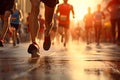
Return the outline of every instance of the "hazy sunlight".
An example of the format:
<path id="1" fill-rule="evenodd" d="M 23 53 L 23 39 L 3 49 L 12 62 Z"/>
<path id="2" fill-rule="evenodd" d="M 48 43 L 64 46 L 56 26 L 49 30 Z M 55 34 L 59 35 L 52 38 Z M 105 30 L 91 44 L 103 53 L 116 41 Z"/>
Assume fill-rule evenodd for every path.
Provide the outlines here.
<path id="1" fill-rule="evenodd" d="M 93 9 L 90 10 L 94 11 L 96 9 L 96 5 L 101 3 L 103 0 L 68 0 L 68 3 L 72 4 L 74 8 L 75 12 L 75 18 L 76 20 L 80 20 L 83 19 L 84 15 L 87 13 L 87 9 L 89 6 Z M 60 0 L 60 3 L 64 2 L 62 1 L 64 0 Z"/>

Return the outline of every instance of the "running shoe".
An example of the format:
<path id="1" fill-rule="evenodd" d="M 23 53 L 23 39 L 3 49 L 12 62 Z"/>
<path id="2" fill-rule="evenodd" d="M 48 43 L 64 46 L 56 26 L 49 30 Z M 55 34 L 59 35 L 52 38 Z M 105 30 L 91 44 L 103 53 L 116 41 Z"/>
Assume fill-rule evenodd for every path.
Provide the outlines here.
<path id="1" fill-rule="evenodd" d="M 64 47 L 66 47 L 66 43 L 64 43 Z"/>
<path id="2" fill-rule="evenodd" d="M 39 53 L 38 55 L 39 51 L 39 46 L 35 43 L 33 43 L 29 45 L 28 49 L 28 53 L 30 53 L 32 58 L 34 58 L 39 57 Z"/>
<path id="3" fill-rule="evenodd" d="M 0 41 L 0 47 L 3 47 L 3 43 L 4 42 Z"/>
<path id="4" fill-rule="evenodd" d="M 44 50 L 49 50 L 50 46 L 51 46 L 51 42 L 50 35 L 44 37 L 44 41 L 43 46 Z"/>
<path id="5" fill-rule="evenodd" d="M 13 46 L 16 46 L 16 42 L 13 42 Z"/>
<path id="6" fill-rule="evenodd" d="M 89 45 L 89 42 L 87 42 L 87 45 Z"/>

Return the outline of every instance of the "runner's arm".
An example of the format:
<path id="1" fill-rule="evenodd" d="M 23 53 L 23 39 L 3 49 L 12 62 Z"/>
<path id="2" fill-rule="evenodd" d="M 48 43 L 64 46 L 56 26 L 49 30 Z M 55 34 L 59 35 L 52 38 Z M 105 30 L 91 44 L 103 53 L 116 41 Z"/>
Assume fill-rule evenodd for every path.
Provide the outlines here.
<path id="1" fill-rule="evenodd" d="M 23 15 L 21 10 L 19 10 L 20 17 L 20 21 L 24 20 L 23 19 Z"/>
<path id="2" fill-rule="evenodd" d="M 58 16 L 59 10 L 59 6 L 58 4 L 56 11 L 56 15 Z"/>
<path id="3" fill-rule="evenodd" d="M 75 18 L 75 14 L 73 6 L 71 4 L 71 9 L 73 16 L 73 18 Z"/>

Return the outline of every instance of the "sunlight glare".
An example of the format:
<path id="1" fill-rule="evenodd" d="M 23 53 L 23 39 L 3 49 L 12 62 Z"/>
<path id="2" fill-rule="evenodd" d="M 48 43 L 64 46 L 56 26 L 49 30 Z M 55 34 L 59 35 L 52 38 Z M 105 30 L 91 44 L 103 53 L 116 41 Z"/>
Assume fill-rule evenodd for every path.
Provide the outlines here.
<path id="1" fill-rule="evenodd" d="M 103 1 L 101 0 L 68 0 L 68 3 L 72 4 L 74 8 L 75 14 L 75 19 L 78 20 L 82 20 L 84 16 L 87 12 L 87 8 L 90 6 L 92 9 L 91 8 L 92 12 L 95 11 L 96 7 L 96 5 L 101 3 Z M 60 0 L 60 3 L 64 2 L 62 1 L 64 0 Z"/>

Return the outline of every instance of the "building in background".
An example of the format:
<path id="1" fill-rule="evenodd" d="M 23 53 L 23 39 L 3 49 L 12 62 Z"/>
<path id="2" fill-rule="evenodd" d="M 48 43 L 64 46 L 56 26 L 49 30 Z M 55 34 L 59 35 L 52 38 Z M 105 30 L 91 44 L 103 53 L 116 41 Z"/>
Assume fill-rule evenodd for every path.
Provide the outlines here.
<path id="1" fill-rule="evenodd" d="M 18 4 L 18 8 L 22 11 L 23 15 L 24 20 L 23 18 L 24 23 L 26 20 L 26 18 L 31 9 L 31 7 L 30 0 L 16 0 L 16 1 Z M 41 12 L 40 10 L 40 13 L 43 17 L 44 13 L 44 5 L 45 4 L 41 3 L 40 8 Z M 102 2 L 103 3 L 100 3 L 104 5 L 103 7 L 105 7 L 105 4 L 106 4 L 111 0 L 101 0 Z M 62 0 L 59 1 L 62 2 Z M 71 1 L 72 1 L 73 0 L 71 0 Z M 77 10 L 78 12 L 78 9 Z"/>
<path id="2" fill-rule="evenodd" d="M 22 12 L 23 14 L 23 22 L 27 21 L 26 20 L 26 18 L 31 9 L 31 5 L 30 0 L 16 0 L 16 1 L 18 4 L 18 10 L 19 8 Z M 41 3 L 40 8 L 41 12 L 40 10 L 40 13 L 42 16 L 44 13 L 44 7 L 43 3 Z"/>

